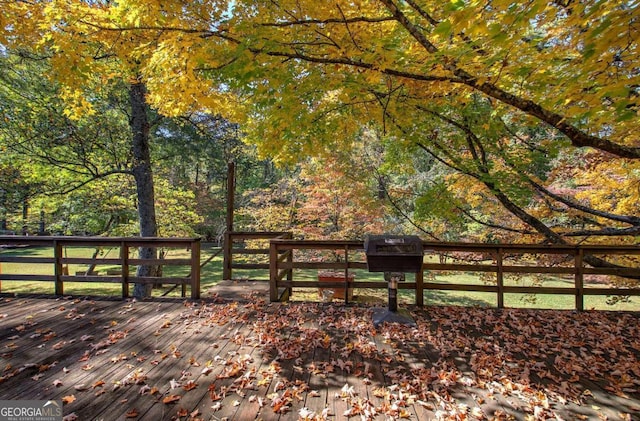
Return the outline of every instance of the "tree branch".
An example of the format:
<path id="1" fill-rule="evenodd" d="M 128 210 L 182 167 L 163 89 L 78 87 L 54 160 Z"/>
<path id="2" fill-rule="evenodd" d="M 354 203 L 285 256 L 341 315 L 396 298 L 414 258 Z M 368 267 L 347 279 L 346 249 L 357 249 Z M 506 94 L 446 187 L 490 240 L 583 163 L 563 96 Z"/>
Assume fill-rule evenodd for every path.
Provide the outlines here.
<path id="1" fill-rule="evenodd" d="M 604 138 L 597 137 L 584 132 L 567 122 L 566 117 L 546 109 L 534 101 L 522 98 L 512 94 L 488 82 L 483 82 L 457 65 L 456 60 L 451 58 L 443 57 L 442 62 L 443 66 L 454 74 L 457 79 L 456 83 L 461 83 L 537 118 L 555 128 L 567 136 L 575 147 L 592 147 L 620 157 L 634 159 L 640 158 L 640 147 L 630 147 L 616 143 Z M 396 19 L 411 35 L 417 41 L 430 53 L 435 54 L 440 53 L 439 49 L 427 39 L 420 29 L 411 22 L 398 7 L 393 0 L 380 0 Z"/>

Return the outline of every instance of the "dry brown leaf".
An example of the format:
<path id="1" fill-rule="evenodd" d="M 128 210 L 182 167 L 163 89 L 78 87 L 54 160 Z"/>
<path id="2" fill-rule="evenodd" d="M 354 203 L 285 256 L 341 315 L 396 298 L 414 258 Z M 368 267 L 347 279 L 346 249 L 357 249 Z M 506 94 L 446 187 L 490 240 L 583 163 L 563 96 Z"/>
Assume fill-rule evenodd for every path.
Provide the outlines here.
<path id="1" fill-rule="evenodd" d="M 138 409 L 134 408 L 126 412 L 125 417 L 125 418 L 129 419 L 133 418 L 137 418 L 139 415 Z"/>
<path id="2" fill-rule="evenodd" d="M 169 404 L 174 403 L 180 400 L 182 396 L 178 395 L 170 395 L 163 398 L 162 402 L 165 404 Z"/>
<path id="3" fill-rule="evenodd" d="M 183 385 L 183 389 L 186 391 L 189 391 L 194 389 L 197 387 L 197 383 L 192 380 L 189 381 Z"/>
<path id="4" fill-rule="evenodd" d="M 76 399 L 75 395 L 66 395 L 68 396 L 64 396 L 62 399 L 63 404 L 69 404 L 75 401 Z"/>
<path id="5" fill-rule="evenodd" d="M 52 346 L 52 349 L 55 350 L 59 350 L 63 348 L 66 344 L 68 342 L 64 341 L 60 341 L 58 342 Z"/>

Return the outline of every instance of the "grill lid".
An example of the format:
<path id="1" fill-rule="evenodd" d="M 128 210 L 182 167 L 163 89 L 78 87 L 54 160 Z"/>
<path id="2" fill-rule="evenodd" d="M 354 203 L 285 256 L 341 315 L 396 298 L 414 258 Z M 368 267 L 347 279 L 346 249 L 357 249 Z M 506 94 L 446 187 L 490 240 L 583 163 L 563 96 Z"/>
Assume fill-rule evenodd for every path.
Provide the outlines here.
<path id="1" fill-rule="evenodd" d="M 414 273 L 418 272 L 422 269 L 423 255 L 423 248 L 422 241 L 418 236 L 380 235 L 370 235 L 365 240 L 364 247 L 367 259 L 368 270 L 371 272 L 409 272 Z"/>

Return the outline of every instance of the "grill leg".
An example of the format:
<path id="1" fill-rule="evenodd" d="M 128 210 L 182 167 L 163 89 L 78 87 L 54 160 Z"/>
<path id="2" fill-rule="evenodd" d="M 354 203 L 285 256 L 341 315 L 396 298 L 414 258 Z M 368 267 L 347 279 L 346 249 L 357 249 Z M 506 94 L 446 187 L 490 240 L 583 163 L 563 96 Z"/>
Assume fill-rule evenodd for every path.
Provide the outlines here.
<path id="1" fill-rule="evenodd" d="M 398 308 L 397 294 L 398 292 L 398 282 L 404 281 L 404 273 L 385 272 L 385 279 L 388 283 L 388 308 L 390 312 L 397 312 Z"/>
<path id="2" fill-rule="evenodd" d="M 398 282 L 404 281 L 404 273 L 390 272 L 385 272 L 385 279 L 388 283 L 388 294 L 389 298 L 388 309 L 382 308 L 373 310 L 373 322 L 375 327 L 377 327 L 384 322 L 393 323 L 399 323 L 415 327 L 416 323 L 407 312 L 399 313 L 398 308 L 397 294 L 398 290 Z"/>
<path id="3" fill-rule="evenodd" d="M 397 312 L 398 307 L 397 304 L 397 288 L 393 288 L 389 287 L 388 289 L 389 311 L 393 312 Z"/>

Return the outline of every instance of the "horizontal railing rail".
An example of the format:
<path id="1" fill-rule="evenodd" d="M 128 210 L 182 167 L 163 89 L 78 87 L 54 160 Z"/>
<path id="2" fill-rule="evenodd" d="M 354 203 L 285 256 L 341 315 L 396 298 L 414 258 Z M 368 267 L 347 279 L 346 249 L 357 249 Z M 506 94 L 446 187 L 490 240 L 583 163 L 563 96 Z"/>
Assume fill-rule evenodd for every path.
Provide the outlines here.
<path id="1" fill-rule="evenodd" d="M 260 248 L 246 248 L 247 242 L 276 239 L 291 239 L 293 235 L 289 232 L 237 232 L 226 232 L 224 237 L 223 256 L 223 279 L 228 280 L 233 279 L 233 273 L 234 269 L 243 270 L 265 270 L 265 274 L 269 269 L 270 265 L 269 260 L 269 255 L 270 251 L 268 245 Z M 244 262 L 248 257 L 255 261 L 250 263 Z M 269 279 L 254 279 L 267 281 Z"/>
<path id="2" fill-rule="evenodd" d="M 422 272 L 417 273 L 414 282 L 400 282 L 398 288 L 415 290 L 417 305 L 422 306 L 424 290 L 437 290 L 487 292 L 497 294 L 497 307 L 503 308 L 505 294 L 512 293 L 562 294 L 575 296 L 575 309 L 584 310 L 584 297 L 588 295 L 640 296 L 640 287 L 623 288 L 611 287 L 585 287 L 585 275 L 608 275 L 640 280 L 640 246 L 554 245 L 455 243 L 423 242 L 425 257 Z M 366 269 L 366 259 L 354 260 L 352 251 L 364 252 L 364 244 L 360 241 L 316 241 L 281 239 L 272 239 L 270 243 L 270 300 L 276 301 L 288 298 L 293 287 L 309 288 L 332 287 L 344 288 L 347 282 L 350 288 L 387 288 L 387 282 L 364 281 L 346 281 L 351 269 Z M 556 287 L 505 285 L 505 274 L 545 274 L 571 276 L 573 280 L 573 287 Z M 432 271 L 474 272 L 493 273 L 496 279 L 486 284 L 448 284 L 434 281 L 431 275 Z M 331 269 L 345 272 L 345 282 L 328 283 L 315 280 L 295 280 L 294 271 L 304 269 Z M 296 253 L 303 250 L 326 250 L 343 251 L 344 261 L 301 261 L 295 259 Z M 600 267 L 587 265 L 587 261 L 605 261 L 616 256 L 626 256 L 636 263 L 625 266 L 607 263 Z M 564 257 L 546 265 L 538 264 L 537 255 Z"/>
<path id="3" fill-rule="evenodd" d="M 129 286 L 136 283 L 171 284 L 182 286 L 182 295 L 186 296 L 186 286 L 190 287 L 192 299 L 200 298 L 200 238 L 117 237 L 83 237 L 61 236 L 40 237 L 18 236 L 0 236 L 0 246 L 4 249 L 41 247 L 53 249 L 50 257 L 37 257 L 27 256 L 22 253 L 15 255 L 0 252 L 0 281 L 40 281 L 53 282 L 55 295 L 64 295 L 64 282 L 120 283 L 122 287 L 122 297 L 129 297 Z M 171 258 L 141 259 L 130 256 L 138 247 L 149 247 L 159 249 L 190 249 L 190 258 Z M 182 266 L 190 268 L 186 276 L 136 276 L 135 271 L 136 266 Z M 96 248 L 107 247 L 117 250 L 117 257 L 103 258 L 96 255 L 92 257 L 69 257 L 65 252 L 67 248 L 77 248 L 86 247 Z M 42 273 L 25 273 L 18 270 L 2 271 L 2 263 L 49 265 L 49 269 L 45 267 Z M 104 272 L 95 270 L 69 274 L 69 266 L 81 264 L 96 267 L 117 267 Z"/>
<path id="4" fill-rule="evenodd" d="M 289 298 L 293 288 L 338 288 L 345 291 L 355 288 L 369 288 L 378 289 L 387 288 L 387 282 L 381 281 L 366 281 L 350 280 L 350 274 L 357 269 L 367 269 L 366 259 L 364 255 L 364 245 L 362 241 L 346 240 L 303 240 L 275 239 L 270 241 L 271 256 L 270 281 L 270 301 L 281 301 Z M 295 279 L 294 275 L 295 271 L 309 269 L 321 271 L 327 270 L 343 274 L 342 281 L 335 281 L 305 280 Z M 331 261 L 321 260 L 312 261 L 295 259 L 296 252 L 304 251 L 326 251 L 339 253 L 340 259 Z M 415 289 L 416 305 L 423 306 L 422 273 L 417 273 L 415 281 L 400 282 L 399 289 Z M 349 294 L 345 293 L 344 299 L 346 303 L 349 299 Z M 287 256 L 286 260 L 281 257 L 276 259 L 277 256 Z"/>

